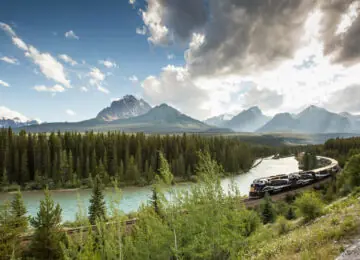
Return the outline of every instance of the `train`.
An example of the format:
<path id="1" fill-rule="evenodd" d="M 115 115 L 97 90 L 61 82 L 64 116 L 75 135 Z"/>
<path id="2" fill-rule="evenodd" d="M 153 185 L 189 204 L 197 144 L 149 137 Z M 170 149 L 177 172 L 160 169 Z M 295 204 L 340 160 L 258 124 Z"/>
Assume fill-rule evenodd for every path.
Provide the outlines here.
<path id="1" fill-rule="evenodd" d="M 267 177 L 258 178 L 254 180 L 250 187 L 249 198 L 252 199 L 257 199 L 263 197 L 267 193 L 270 195 L 296 189 L 307 185 L 312 184 L 329 177 L 332 176 L 340 171 L 339 165 L 337 161 L 331 158 L 321 156 L 317 156 L 317 160 L 329 163 L 323 167 L 307 171 L 302 171 L 286 174 L 280 174 Z"/>

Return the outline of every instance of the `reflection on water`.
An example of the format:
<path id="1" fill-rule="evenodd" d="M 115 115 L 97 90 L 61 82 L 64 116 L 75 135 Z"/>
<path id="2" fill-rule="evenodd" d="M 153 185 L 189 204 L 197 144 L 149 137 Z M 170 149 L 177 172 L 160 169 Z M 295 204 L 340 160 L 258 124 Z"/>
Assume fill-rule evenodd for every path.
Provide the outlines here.
<path id="1" fill-rule="evenodd" d="M 227 190 L 232 181 L 237 185 L 242 195 L 247 195 L 249 191 L 250 185 L 255 178 L 264 177 L 276 174 L 281 174 L 293 172 L 298 170 L 298 163 L 293 157 L 289 157 L 275 160 L 271 159 L 264 159 L 259 165 L 252 169 L 247 173 L 230 178 L 226 178 L 222 180 L 222 187 Z M 63 221 L 69 221 L 74 220 L 77 209 L 78 197 L 83 201 L 85 207 L 88 208 L 91 194 L 91 190 L 72 190 L 68 191 L 50 191 L 55 202 L 59 203 L 62 209 L 62 213 Z M 127 187 L 121 190 L 121 196 L 120 209 L 126 213 L 137 210 L 142 203 L 147 203 L 150 197 L 151 193 L 150 187 Z M 39 202 L 43 197 L 43 191 L 25 191 L 23 194 L 24 199 L 29 215 L 35 215 L 39 207 Z M 3 202 L 7 199 L 11 200 L 12 195 L 7 193 L 0 193 L 0 201 Z M 107 203 L 114 199 L 114 192 L 110 191 L 106 191 L 106 197 Z M 175 190 L 185 188 L 189 186 L 189 184 L 179 184 L 174 187 Z"/>

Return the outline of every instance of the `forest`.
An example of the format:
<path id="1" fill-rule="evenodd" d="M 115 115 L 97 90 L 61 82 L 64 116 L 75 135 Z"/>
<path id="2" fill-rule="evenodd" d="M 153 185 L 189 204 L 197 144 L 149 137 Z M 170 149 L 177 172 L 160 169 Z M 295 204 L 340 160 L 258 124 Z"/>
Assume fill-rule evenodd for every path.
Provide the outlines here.
<path id="1" fill-rule="evenodd" d="M 10 129 L 0 129 L 0 182 L 3 191 L 15 190 L 20 186 L 24 190 L 43 189 L 46 185 L 49 189 L 64 188 L 92 187 L 94 178 L 98 175 L 105 185 L 109 185 L 115 180 L 121 185 L 147 185 L 153 182 L 158 166 L 159 151 L 163 153 L 169 163 L 175 181 L 191 180 L 196 181 L 195 166 L 197 162 L 197 151 L 208 151 L 211 155 L 224 169 L 224 174 L 239 173 L 246 171 L 251 167 L 255 159 L 273 154 L 275 148 L 262 145 L 245 143 L 234 137 L 214 136 L 202 136 L 194 134 L 170 135 L 146 135 L 142 133 L 132 134 L 127 134 L 119 132 L 97 133 L 92 132 L 80 133 L 73 132 L 57 133 L 44 133 L 34 134 L 23 131 L 17 134 Z"/>
<path id="2" fill-rule="evenodd" d="M 360 181 L 359 175 L 360 165 L 360 154 L 348 155 L 342 176 L 317 190 L 287 196 L 284 201 L 273 201 L 267 194 L 258 207 L 245 208 L 236 186 L 232 186 L 231 193 L 224 193 L 219 178 L 223 168 L 209 153 L 197 151 L 197 164 L 194 170 L 200 181 L 188 191 L 170 192 L 173 199 L 167 201 L 159 189 L 159 185 L 171 185 L 173 178 L 170 165 L 161 151 L 158 155 L 158 167 L 152 187 L 152 197 L 137 212 L 130 216 L 122 213 L 115 198 L 110 207 L 106 207 L 104 199 L 104 187 L 100 174 L 95 177 L 89 209 L 84 209 L 80 203 L 74 225 L 83 227 L 78 232 L 67 234 L 61 220 L 61 207 L 52 200 L 50 191 L 45 188 L 45 198 L 41 200 L 37 216 L 26 217 L 26 208 L 20 191 L 16 192 L 11 202 L 3 202 L 0 209 L 0 259 L 136 259 L 219 259 L 333 259 L 344 250 L 343 244 L 352 236 L 356 236 L 360 223 L 359 209 Z M 137 220 L 131 226 L 125 225 L 125 221 L 130 218 Z M 333 145 L 331 151 L 339 150 L 341 146 Z M 24 242 L 24 232 L 28 232 L 29 239 Z M 327 152 L 325 144 L 321 149 Z M 339 145 L 343 140 L 336 140 Z M 321 147 L 304 147 L 316 149 Z"/>

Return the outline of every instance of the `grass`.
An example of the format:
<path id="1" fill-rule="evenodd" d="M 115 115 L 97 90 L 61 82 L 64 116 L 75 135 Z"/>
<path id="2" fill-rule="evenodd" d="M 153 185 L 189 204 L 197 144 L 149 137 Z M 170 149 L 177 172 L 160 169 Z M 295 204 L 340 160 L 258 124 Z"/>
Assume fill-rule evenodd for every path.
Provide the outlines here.
<path id="1" fill-rule="evenodd" d="M 360 234 L 360 197 L 348 196 L 350 197 L 334 203 L 327 208 L 325 215 L 316 219 L 312 222 L 306 224 L 300 219 L 295 221 L 289 222 L 285 234 L 279 236 L 276 230 L 279 226 L 279 223 L 266 226 L 260 232 L 250 239 L 250 244 L 254 245 L 249 251 L 244 254 L 243 258 L 248 259 L 318 259 L 335 259 L 344 249 L 344 245 L 347 239 Z"/>

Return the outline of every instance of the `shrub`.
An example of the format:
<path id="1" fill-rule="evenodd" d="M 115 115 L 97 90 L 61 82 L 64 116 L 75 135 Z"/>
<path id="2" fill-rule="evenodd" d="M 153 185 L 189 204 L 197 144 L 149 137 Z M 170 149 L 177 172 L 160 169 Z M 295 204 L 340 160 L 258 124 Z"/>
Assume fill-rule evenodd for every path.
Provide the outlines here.
<path id="1" fill-rule="evenodd" d="M 285 217 L 281 216 L 277 219 L 276 225 L 275 223 L 275 228 L 278 235 L 282 235 L 288 233 L 290 230 L 290 225 L 288 221 L 288 220 L 285 219 Z"/>
<path id="2" fill-rule="evenodd" d="M 307 192 L 305 193 L 304 193 L 299 197 L 295 200 L 295 204 L 297 207 L 300 214 L 304 217 L 304 221 L 307 222 L 312 220 L 322 215 L 324 210 L 324 205 L 320 198 L 319 197 L 315 192 Z"/>

